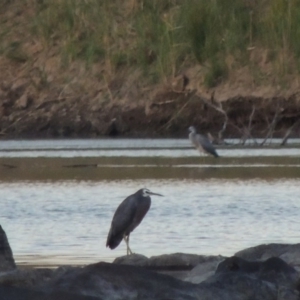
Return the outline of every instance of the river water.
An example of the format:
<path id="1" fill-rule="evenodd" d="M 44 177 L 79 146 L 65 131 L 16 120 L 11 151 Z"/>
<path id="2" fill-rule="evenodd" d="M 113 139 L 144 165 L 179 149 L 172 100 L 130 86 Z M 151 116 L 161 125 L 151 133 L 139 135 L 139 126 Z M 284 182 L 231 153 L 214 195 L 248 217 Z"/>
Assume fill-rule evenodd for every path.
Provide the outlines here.
<path id="1" fill-rule="evenodd" d="M 105 247 L 106 239 L 114 211 L 125 197 L 144 187 L 164 195 L 164 197 L 152 197 L 152 206 L 145 218 L 131 235 L 130 245 L 133 251 L 148 256 L 179 252 L 199 254 L 230 255 L 244 248 L 264 243 L 298 243 L 300 239 L 300 184 L 300 153 L 299 140 L 295 140 L 286 147 L 278 147 L 276 143 L 263 148 L 247 146 L 232 145 L 217 149 L 221 157 L 217 159 L 201 155 L 191 147 L 187 139 L 143 139 L 137 140 L 121 139 L 89 140 L 6 141 L 0 141 L 0 223 L 6 232 L 17 264 L 52 265 L 72 264 L 78 265 L 100 261 L 111 261 L 127 252 L 123 242 L 113 251 Z"/>

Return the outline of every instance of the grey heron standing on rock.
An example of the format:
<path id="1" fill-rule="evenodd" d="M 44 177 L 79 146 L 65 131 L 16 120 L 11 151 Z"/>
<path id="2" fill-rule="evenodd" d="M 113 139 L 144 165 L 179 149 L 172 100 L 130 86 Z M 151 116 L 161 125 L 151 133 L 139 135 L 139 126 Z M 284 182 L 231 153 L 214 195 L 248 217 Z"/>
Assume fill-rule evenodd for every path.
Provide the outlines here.
<path id="1" fill-rule="evenodd" d="M 120 204 L 115 212 L 111 223 L 111 227 L 108 234 L 106 246 L 111 249 L 115 249 L 121 242 L 123 238 L 127 247 L 127 254 L 133 254 L 129 246 L 129 238 L 130 234 L 141 222 L 145 216 L 149 209 L 151 205 L 151 200 L 150 195 L 164 196 L 163 195 L 151 192 L 148 188 L 144 188 L 137 191 L 136 193 L 129 196 Z"/>
<path id="2" fill-rule="evenodd" d="M 201 152 L 212 155 L 215 157 L 219 157 L 214 147 L 208 138 L 200 134 L 197 134 L 196 130 L 194 126 L 190 126 L 189 129 L 190 133 L 189 134 L 189 138 L 193 145 Z"/>

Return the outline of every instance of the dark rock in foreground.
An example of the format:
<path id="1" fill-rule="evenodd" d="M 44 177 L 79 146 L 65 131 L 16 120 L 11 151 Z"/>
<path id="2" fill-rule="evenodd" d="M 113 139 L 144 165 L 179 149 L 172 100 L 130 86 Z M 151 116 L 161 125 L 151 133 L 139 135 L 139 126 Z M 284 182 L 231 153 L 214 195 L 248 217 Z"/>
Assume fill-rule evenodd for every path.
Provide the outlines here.
<path id="1" fill-rule="evenodd" d="M 190 283 L 181 281 L 166 275 L 160 274 L 146 270 L 144 268 L 126 265 L 121 265 L 106 263 L 102 262 L 74 270 L 68 271 L 45 286 L 47 291 L 62 291 L 99 297 L 105 299 L 179 299 L 197 299 L 198 290 L 197 286 Z"/>
<path id="2" fill-rule="evenodd" d="M 80 268 L 69 271 L 45 285 L 44 290 L 48 292 L 60 291 L 98 297 L 101 299 L 169 299 L 177 300 L 186 299 L 194 300 L 192 299 L 237 300 L 275 300 L 277 293 L 276 285 L 258 279 L 244 274 L 233 273 L 229 274 L 217 274 L 198 285 L 178 280 L 169 276 L 146 270 L 144 268 L 126 265 L 120 265 L 105 263 L 98 263 L 81 269 Z"/>
<path id="3" fill-rule="evenodd" d="M 217 266 L 216 274 L 224 274 L 230 275 L 233 273 L 241 275 L 247 274 L 252 276 L 261 281 L 268 282 L 273 284 L 277 287 L 284 287 L 289 289 L 293 289 L 297 288 L 298 283 L 299 279 L 299 274 L 294 268 L 278 257 L 271 257 L 264 261 L 249 261 L 236 256 L 234 256 L 226 259 Z"/>
<path id="4" fill-rule="evenodd" d="M 179 253 L 157 256 L 149 258 L 136 254 L 116 259 L 115 263 L 98 263 L 82 267 L 62 267 L 55 269 L 42 268 L 38 269 L 17 269 L 5 233 L 0 226 L 0 279 L 0 300 L 78 300 L 109 299 L 116 300 L 123 299 L 130 300 L 147 299 L 199 300 L 299 300 L 300 281 L 298 271 L 300 259 L 300 244 L 294 245 L 271 244 L 254 247 L 238 252 L 235 256 L 227 258 L 220 256 L 207 256 Z"/>
<path id="5" fill-rule="evenodd" d="M 227 258 L 219 264 L 217 268 L 216 273 L 227 272 L 236 272 L 253 273 L 257 273 L 261 274 L 270 272 L 281 273 L 292 275 L 298 273 L 295 269 L 286 263 L 285 261 L 278 257 L 271 257 L 264 261 L 252 261 L 246 260 L 236 256 Z"/>
<path id="6" fill-rule="evenodd" d="M 12 252 L 10 245 L 9 245 L 7 237 L 5 231 L 3 230 L 1 224 L 0 226 L 0 271 L 9 271 L 15 269 L 16 267 Z"/>
<path id="7" fill-rule="evenodd" d="M 0 286 L 0 300 L 2 294 L 10 297 L 2 298 L 7 300 L 30 299 L 46 299 L 50 300 L 59 299 L 89 299 L 82 296 L 96 297 L 94 299 L 146 299 L 168 299 L 179 300 L 183 299 L 190 300 L 277 300 L 290 300 L 297 299 L 299 293 L 295 290 L 284 286 L 280 287 L 276 284 L 266 280 L 262 280 L 252 275 L 239 272 L 219 272 L 209 278 L 200 284 L 194 284 L 176 279 L 170 276 L 161 274 L 139 267 L 106 263 L 98 263 L 81 268 L 68 268 L 63 270 L 61 274 L 57 274 L 53 279 L 37 287 L 38 290 L 30 290 L 11 287 Z M 22 298 L 18 298 L 23 290 L 26 297 Z M 9 295 L 18 295 L 11 298 Z M 276 297 L 280 294 L 280 298 Z"/>
<path id="8" fill-rule="evenodd" d="M 135 254 L 130 255 L 122 256 L 116 258 L 113 263 L 117 264 L 121 264 L 138 266 L 145 267 L 149 266 L 149 258 L 143 255 L 134 253 Z"/>
<path id="9" fill-rule="evenodd" d="M 277 300 L 279 291 L 277 283 L 261 279 L 255 276 L 239 272 L 220 272 L 212 276 L 200 284 L 194 284 L 175 279 L 169 276 L 150 271 L 140 267 L 103 263 L 99 263 L 80 269 L 80 268 L 68 271 L 44 286 L 44 290 L 49 292 L 60 291 L 98 297 L 102 299 L 171 299 L 175 300 L 188 299 L 192 300 L 197 299 L 206 300 Z M 282 296 L 280 300 L 288 300 L 285 295 L 293 295 L 297 296 L 297 291 L 288 287 L 283 286 L 280 288 Z M 276 272 L 272 274 L 276 278 Z"/>
<path id="10" fill-rule="evenodd" d="M 279 257 L 289 264 L 293 265 L 296 269 L 299 268 L 300 270 L 300 244 L 279 244 L 273 243 L 271 244 L 264 244 L 242 250 L 236 253 L 235 256 L 237 256 L 249 260 L 265 260 L 271 257 Z"/>
<path id="11" fill-rule="evenodd" d="M 61 267 L 56 269 L 40 268 L 34 268 L 16 269 L 12 271 L 6 272 L 0 272 L 0 285 L 5 286 L 13 286 L 27 288 L 35 288 L 41 286 L 46 282 L 48 282 L 53 279 L 63 274 L 68 270 L 77 269 L 73 267 Z"/>
<path id="12" fill-rule="evenodd" d="M 153 256 L 149 258 L 145 256 L 138 254 L 133 254 L 129 256 L 122 256 L 115 259 L 113 263 L 117 264 L 132 265 L 137 266 L 141 266 L 147 269 L 156 271 L 165 274 L 170 275 L 178 279 L 191 282 L 192 283 L 199 283 L 203 281 L 209 277 L 209 276 L 213 275 L 217 267 L 218 263 L 222 261 L 226 257 L 218 256 L 211 256 L 191 254 L 181 253 L 176 253 L 172 254 L 166 254 L 157 256 Z"/>
<path id="13" fill-rule="evenodd" d="M 39 291 L 21 288 L 2 286 L 0 286 L 0 299 L 3 300 L 98 300 L 101 298 L 86 296 L 78 295 L 69 293 L 61 292 L 50 292 L 50 293 Z"/>
<path id="14" fill-rule="evenodd" d="M 267 282 L 263 281 L 251 276 L 245 274 L 231 273 L 224 273 L 222 274 L 217 274 L 211 277 L 205 281 L 199 284 L 200 289 L 205 291 L 210 297 L 200 299 L 237 300 L 276 300 L 277 290 L 276 286 Z"/>

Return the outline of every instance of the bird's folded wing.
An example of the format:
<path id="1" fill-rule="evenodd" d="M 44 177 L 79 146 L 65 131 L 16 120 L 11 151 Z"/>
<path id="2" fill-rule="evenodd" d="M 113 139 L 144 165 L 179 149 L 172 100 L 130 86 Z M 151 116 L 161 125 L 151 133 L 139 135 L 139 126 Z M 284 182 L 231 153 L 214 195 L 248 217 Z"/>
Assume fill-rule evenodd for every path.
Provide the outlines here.
<path id="1" fill-rule="evenodd" d="M 120 204 L 115 213 L 112 222 L 112 227 L 114 234 L 116 234 L 123 233 L 130 225 L 133 219 L 136 212 L 137 206 L 134 200 L 130 195 L 128 198 L 127 198 Z"/>

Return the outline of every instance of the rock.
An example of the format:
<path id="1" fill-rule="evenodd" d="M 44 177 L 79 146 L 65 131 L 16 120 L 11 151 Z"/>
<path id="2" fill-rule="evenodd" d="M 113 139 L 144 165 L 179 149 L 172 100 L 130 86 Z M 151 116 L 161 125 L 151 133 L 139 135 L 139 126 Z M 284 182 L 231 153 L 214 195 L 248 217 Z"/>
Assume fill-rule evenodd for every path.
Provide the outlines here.
<path id="1" fill-rule="evenodd" d="M 247 274 L 251 275 L 259 280 L 269 282 L 274 284 L 279 287 L 283 286 L 294 289 L 297 285 L 299 279 L 299 275 L 297 271 L 280 258 L 276 257 L 269 258 L 265 261 L 248 261 L 239 257 L 234 256 L 225 259 L 224 261 L 219 264 L 215 274 L 223 273 L 224 274 L 232 273 Z"/>
<path id="2" fill-rule="evenodd" d="M 50 280 L 54 276 L 55 272 L 53 269 L 39 268 L 37 269 L 17 269 L 13 271 L 6 272 L 0 273 L 0 285 L 10 286 L 23 287 L 30 288 L 35 287 Z"/>
<path id="3" fill-rule="evenodd" d="M 151 269 L 158 270 L 168 270 L 172 269 L 181 270 L 190 270 L 196 266 L 201 263 L 212 262 L 217 260 L 218 261 L 222 260 L 225 257 L 219 256 L 209 256 L 192 254 L 180 253 L 175 253 L 171 254 L 167 254 L 155 256 L 148 258 L 145 256 L 140 254 L 136 254 L 125 256 L 119 257 L 115 259 L 114 263 L 121 264 L 133 265 L 138 266 L 146 266 Z"/>
<path id="4" fill-rule="evenodd" d="M 299 300 L 299 292 L 296 290 L 291 289 L 284 287 L 280 287 L 278 291 L 278 295 L 276 300 Z"/>
<path id="5" fill-rule="evenodd" d="M 10 286 L 26 288 L 36 288 L 43 285 L 53 279 L 63 275 L 64 274 L 78 268 L 76 267 L 67 266 L 65 267 L 60 267 L 56 269 L 42 268 L 21 268 L 6 272 L 0 273 L 0 285 L 6 286 Z"/>
<path id="6" fill-rule="evenodd" d="M 247 273 L 260 272 L 266 272 L 270 271 L 279 272 L 290 274 L 296 273 L 296 270 L 285 262 L 285 261 L 280 258 L 276 257 L 272 257 L 264 261 L 249 261 L 236 256 L 231 257 L 227 258 L 219 264 L 217 268 L 216 273 L 230 271 L 238 271 Z"/>
<path id="7" fill-rule="evenodd" d="M 16 266 L 13 256 L 12 251 L 9 244 L 6 234 L 1 225 L 0 226 L 0 272 L 8 271 L 13 270 L 17 267 Z"/>
<path id="8" fill-rule="evenodd" d="M 50 292 L 50 293 L 39 291 L 32 290 L 21 288 L 2 286 L 0 286 L 0 299 L 3 300 L 99 300 L 100 298 L 89 296 L 77 295 L 72 293 L 60 292 Z"/>
<path id="9" fill-rule="evenodd" d="M 300 252 L 300 244 L 279 244 L 274 243 L 270 244 L 264 244 L 244 249 L 234 254 L 234 256 L 237 256 L 245 259 L 252 260 L 260 260 L 269 258 L 274 256 L 278 257 L 282 255 L 287 252 L 293 251 L 293 253 L 296 249 Z"/>
<path id="10" fill-rule="evenodd" d="M 235 256 L 237 256 L 249 260 L 265 260 L 271 257 L 278 257 L 282 258 L 285 262 L 294 267 L 300 269 L 300 244 L 279 244 L 273 243 L 271 244 L 264 244 L 257 246 L 245 249 L 236 253 Z"/>
<path id="11" fill-rule="evenodd" d="M 216 273 L 227 272 L 233 271 L 234 272 L 243 272 L 247 273 L 258 272 L 261 263 L 258 261 L 248 261 L 239 257 L 235 256 L 227 258 L 219 264 L 216 270 Z"/>
<path id="12" fill-rule="evenodd" d="M 129 255 L 118 257 L 113 261 L 113 263 L 120 264 L 132 265 L 136 266 L 140 266 L 144 267 L 149 265 L 149 260 L 146 256 L 139 254 L 131 254 L 133 255 Z"/>
<path id="13" fill-rule="evenodd" d="M 188 299 L 192 300 L 197 299 L 198 287 L 190 283 L 181 281 L 166 275 L 153 272 L 140 267 L 125 265 L 112 264 L 101 262 L 102 263 L 93 264 L 83 268 L 79 268 L 71 270 L 56 278 L 44 286 L 44 290 L 50 292 L 58 291 L 71 292 L 78 294 L 99 297 L 105 299 L 171 299 L 175 300 Z"/>
<path id="14" fill-rule="evenodd" d="M 293 300 L 299 299 L 299 289 L 300 285 L 299 274 L 295 269 L 279 257 L 270 257 L 262 261 L 257 259 L 250 261 L 240 256 L 225 258 L 218 256 L 205 256 L 190 254 L 176 253 L 174 254 L 156 256 L 149 258 L 139 254 L 135 254 L 118 258 L 112 264 L 103 262 L 82 267 L 61 267 L 57 269 L 15 269 L 0 273 L 0 299 L 15 300 L 55 300 L 72 299 L 76 300 L 95 299 L 123 299 L 130 300 L 147 299 L 200 300 Z M 246 256 L 262 257 L 275 253 L 295 259 L 298 249 L 298 245 L 282 245 L 276 244 L 276 246 L 262 245 L 238 252 Z M 165 274 L 160 274 L 166 270 L 182 270 L 180 280 Z M 5 233 L 2 229 L 2 238 L 8 244 Z M 154 272 L 148 268 L 158 271 Z"/>
<path id="15" fill-rule="evenodd" d="M 178 268 L 187 269 L 191 269 L 198 265 L 198 264 L 203 263 L 214 261 L 220 261 L 225 258 L 221 256 L 209 256 L 192 254 L 180 253 L 174 253 L 172 254 L 167 254 L 155 256 L 148 258 L 146 256 L 139 254 L 135 254 L 122 256 L 115 259 L 114 263 L 120 264 L 124 264 L 140 266 L 148 266 L 151 268 L 156 269 L 156 267 L 159 269 Z"/>
<path id="16" fill-rule="evenodd" d="M 273 272 L 289 274 L 294 274 L 298 272 L 292 267 L 285 262 L 285 261 L 278 257 L 272 257 L 268 259 L 262 262 L 261 262 L 259 271 L 262 273 L 269 272 Z"/>
<path id="17" fill-rule="evenodd" d="M 247 274 L 232 272 L 228 273 L 220 273 L 216 274 L 197 286 L 202 290 L 199 299 L 204 300 L 216 299 L 229 300 L 277 300 L 277 289 L 275 285 L 265 281 L 259 280 Z"/>
<path id="18" fill-rule="evenodd" d="M 207 261 L 199 264 L 194 268 L 183 278 L 182 279 L 189 282 L 197 284 L 202 282 L 208 278 L 214 275 L 218 265 L 218 264 L 225 258 L 220 256 L 216 256 L 214 260 Z"/>
<path id="19" fill-rule="evenodd" d="M 221 256 L 206 256 L 191 254 L 177 253 L 172 254 L 155 256 L 154 256 L 149 259 L 145 256 L 139 254 L 135 254 L 127 256 L 117 257 L 113 263 L 140 266 L 159 273 L 169 275 L 175 278 L 186 281 L 194 283 L 199 283 L 214 274 L 218 263 L 225 258 Z M 193 269 L 195 266 L 195 270 Z"/>
<path id="20" fill-rule="evenodd" d="M 198 265 L 198 264 L 210 261 L 214 261 L 216 258 L 216 256 L 210 256 L 191 254 L 179 253 L 175 253 L 173 254 L 168 254 L 150 257 L 149 261 L 149 265 L 155 267 L 170 267 L 174 268 L 174 267 L 178 268 L 187 269 L 191 269 Z"/>
<path id="21" fill-rule="evenodd" d="M 98 297 L 101 299 L 125 299 L 130 300 L 145 299 L 200 300 L 276 300 L 278 291 L 275 284 L 242 273 L 234 272 L 229 272 L 216 274 L 199 284 L 195 284 L 178 280 L 169 276 L 150 271 L 140 267 L 105 263 L 98 263 L 82 268 L 75 268 L 66 272 L 43 286 L 42 291 L 50 293 L 58 292 L 75 293 L 79 295 L 84 295 Z"/>
<path id="22" fill-rule="evenodd" d="M 295 247 L 289 247 L 289 249 L 284 253 L 280 255 L 280 259 L 281 258 L 289 264 L 294 266 L 299 272 L 300 270 L 300 248 L 300 244 L 298 244 L 299 246 Z"/>
<path id="23" fill-rule="evenodd" d="M 232 273 L 226 274 L 217 274 L 198 285 L 182 281 L 138 267 L 105 263 L 99 263 L 82 268 L 74 268 L 70 269 L 41 286 L 32 290 L 16 287 L 0 285 L 0 299 L 17 300 L 48 299 L 46 300 L 71 299 L 128 299 L 126 300 L 149 299 L 198 300 L 254 300 L 275 300 L 277 291 L 276 286 L 265 281 L 258 280 L 245 274 Z M 282 294 L 296 294 L 291 290 L 283 290 Z M 285 300 L 289 298 L 281 298 Z"/>
<path id="24" fill-rule="evenodd" d="M 98 263 L 81 268 L 79 267 L 65 267 L 54 270 L 19 270 L 6 275 L 6 280 L 0 280 L 0 297 L 5 294 L 7 300 L 32 299 L 89 299 L 88 296 L 92 299 L 123 299 L 132 300 L 145 299 L 204 300 L 290 300 L 297 299 L 298 292 L 292 288 L 280 286 L 278 290 L 278 284 L 255 277 L 252 272 L 250 275 L 243 272 L 219 272 L 199 284 L 194 284 L 189 282 L 183 281 L 139 267 L 127 265 L 104 263 Z M 203 265 L 217 261 L 215 257 L 214 261 L 205 261 Z M 33 290 L 23 289 L 31 286 Z M 8 297 L 13 294 L 14 298 Z M 278 294 L 282 298 L 277 298 Z M 23 292 L 24 298 L 21 297 Z M 7 285 L 10 285 L 9 290 Z"/>

